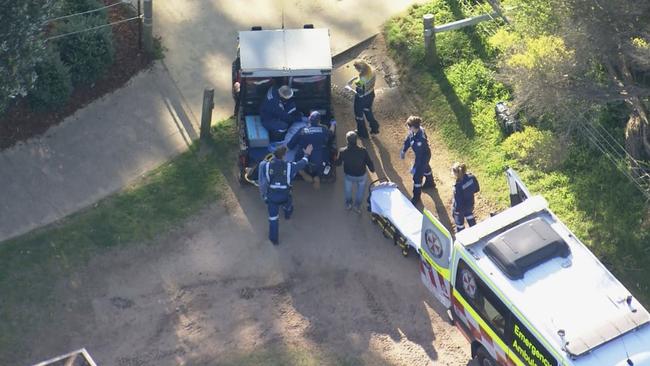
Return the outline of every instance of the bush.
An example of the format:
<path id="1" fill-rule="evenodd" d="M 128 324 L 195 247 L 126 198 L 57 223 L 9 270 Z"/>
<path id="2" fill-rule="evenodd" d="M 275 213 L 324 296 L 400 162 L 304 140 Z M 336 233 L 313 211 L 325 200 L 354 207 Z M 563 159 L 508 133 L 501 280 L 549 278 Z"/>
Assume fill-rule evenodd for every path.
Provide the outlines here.
<path id="1" fill-rule="evenodd" d="M 445 70 L 445 74 L 459 99 L 465 104 L 469 106 L 477 100 L 489 101 L 508 100 L 508 92 L 504 85 L 496 81 L 494 77 L 494 72 L 486 67 L 483 61 L 479 59 L 474 59 L 470 61 L 463 60 L 449 67 Z"/>
<path id="2" fill-rule="evenodd" d="M 507 157 L 515 160 L 520 163 L 529 165 L 534 168 L 547 172 L 558 168 L 564 160 L 566 155 L 566 151 L 565 147 L 552 132 L 545 130 L 540 130 L 532 126 L 528 126 L 524 131 L 514 133 L 503 142 L 502 148 Z"/>
<path id="3" fill-rule="evenodd" d="M 56 50 L 50 49 L 43 60 L 36 65 L 35 69 L 37 78 L 33 88 L 28 94 L 28 99 L 32 108 L 39 110 L 48 110 L 56 108 L 64 104 L 69 98 L 72 91 L 72 84 L 68 67 L 61 61 L 59 54 Z"/>
<path id="4" fill-rule="evenodd" d="M 74 84 L 87 83 L 91 83 L 100 77 L 113 62 L 114 58 L 114 49 L 112 37 L 112 32 L 110 27 L 106 27 L 97 30 L 84 32 L 64 37 L 57 40 L 58 47 L 61 51 L 61 59 L 65 64 L 69 66 L 72 80 Z M 58 30 L 60 34 L 80 31 L 105 24 L 105 21 L 97 17 L 76 17 L 68 22 L 61 25 Z"/>
<path id="5" fill-rule="evenodd" d="M 56 16 L 62 16 L 84 12 L 85 12 L 104 7 L 103 3 L 97 0 L 65 0 L 60 3 L 59 7 L 56 12 Z M 99 18 L 99 20 L 108 23 L 108 14 L 106 9 L 103 9 L 89 14 L 82 15 L 82 17 L 94 17 Z"/>

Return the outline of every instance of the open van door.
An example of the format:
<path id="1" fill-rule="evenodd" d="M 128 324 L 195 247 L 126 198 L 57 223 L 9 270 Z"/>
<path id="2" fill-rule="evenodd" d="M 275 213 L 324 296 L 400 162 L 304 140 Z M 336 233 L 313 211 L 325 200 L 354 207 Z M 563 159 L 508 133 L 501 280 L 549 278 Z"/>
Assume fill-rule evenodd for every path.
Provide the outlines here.
<path id="1" fill-rule="evenodd" d="M 525 185 L 518 176 L 515 171 L 510 168 L 506 169 L 506 175 L 509 188 L 510 198 L 510 203 L 512 207 L 518 204 L 532 196 L 529 191 Z"/>
<path id="2" fill-rule="evenodd" d="M 453 244 L 453 240 L 450 233 L 436 218 L 431 212 L 425 209 L 422 222 L 420 254 L 420 273 L 422 282 L 443 306 L 449 309 L 451 305 L 450 292 L 450 267 Z"/>

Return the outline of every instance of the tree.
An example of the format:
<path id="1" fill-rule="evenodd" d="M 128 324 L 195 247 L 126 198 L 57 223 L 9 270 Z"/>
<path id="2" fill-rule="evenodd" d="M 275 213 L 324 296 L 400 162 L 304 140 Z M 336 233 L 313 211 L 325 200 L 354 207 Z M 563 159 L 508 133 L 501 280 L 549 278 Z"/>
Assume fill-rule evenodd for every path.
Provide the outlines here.
<path id="1" fill-rule="evenodd" d="M 36 79 L 35 65 L 41 61 L 45 55 L 46 49 L 42 34 L 46 26 L 46 21 L 50 16 L 53 4 L 53 0 L 0 0 L 0 13 L 2 17 L 0 24 L 0 112 L 4 111 L 12 99 L 19 95 L 24 96 L 34 84 Z"/>
<path id="2" fill-rule="evenodd" d="M 510 0 L 521 7 L 513 16 L 513 26 L 509 32 L 500 32 L 492 39 L 492 43 L 504 51 L 501 72 L 502 77 L 513 86 L 516 105 L 536 117 L 547 116 L 570 127 L 576 115 L 582 115 L 611 103 L 623 101 L 628 104 L 630 117 L 626 126 L 627 148 L 635 159 L 650 159 L 650 126 L 646 101 L 650 93 L 650 86 L 644 80 L 650 73 L 650 2 L 633 0 Z M 524 23 L 534 18 L 535 26 L 531 29 Z M 535 11 L 539 11 L 538 17 L 534 17 Z"/>

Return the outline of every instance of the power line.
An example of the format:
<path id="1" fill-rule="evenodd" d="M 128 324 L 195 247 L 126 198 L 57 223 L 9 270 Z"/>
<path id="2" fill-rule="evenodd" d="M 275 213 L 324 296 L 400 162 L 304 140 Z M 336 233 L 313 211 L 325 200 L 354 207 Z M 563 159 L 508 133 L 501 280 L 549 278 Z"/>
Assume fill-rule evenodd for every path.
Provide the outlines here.
<path id="1" fill-rule="evenodd" d="M 117 5 L 124 4 L 124 2 L 122 1 L 117 1 L 119 2 L 115 3 L 98 8 L 87 11 L 82 12 L 58 17 L 47 20 L 43 22 L 46 24 L 51 22 L 60 20 L 81 15 L 88 14 L 100 11 Z"/>
<path id="2" fill-rule="evenodd" d="M 624 148 L 616 142 L 613 145 L 612 142 L 616 140 L 602 126 L 598 126 L 612 138 L 605 137 L 592 122 L 584 119 L 579 124 L 591 144 L 595 147 L 614 164 L 616 168 L 628 178 L 644 196 L 650 202 L 650 176 L 639 161 L 630 156 Z M 638 175 L 630 173 L 630 168 L 643 174 Z M 618 144 L 619 149 L 616 148 L 616 144 Z"/>
<path id="3" fill-rule="evenodd" d="M 125 19 L 118 21 L 106 24 L 85 29 L 73 32 L 66 33 L 46 38 L 45 37 L 45 41 L 48 41 L 61 38 L 72 35 L 81 33 L 100 29 L 106 27 L 112 26 L 118 24 L 123 23 L 137 19 L 143 18 L 143 15 L 139 15 L 141 16 L 136 16 L 131 18 Z"/>

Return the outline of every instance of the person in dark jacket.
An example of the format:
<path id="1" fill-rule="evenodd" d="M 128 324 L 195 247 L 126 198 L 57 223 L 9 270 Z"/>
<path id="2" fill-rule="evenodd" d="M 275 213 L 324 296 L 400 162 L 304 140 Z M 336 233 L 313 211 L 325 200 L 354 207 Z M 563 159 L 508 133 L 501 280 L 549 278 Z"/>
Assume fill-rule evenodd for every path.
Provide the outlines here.
<path id="1" fill-rule="evenodd" d="M 310 162 L 307 168 L 299 172 L 303 179 L 308 182 L 313 182 L 314 188 L 318 190 L 320 187 L 320 177 L 323 173 L 327 162 L 325 160 L 329 152 L 328 144 L 333 137 L 333 132 L 336 124 L 333 120 L 330 129 L 321 124 L 321 114 L 317 111 L 313 111 L 308 118 L 308 126 L 300 130 L 300 132 L 293 136 L 287 145 L 288 149 L 294 149 L 297 145 L 302 149 L 309 145 L 313 145 L 314 149 L 310 158 Z"/>
<path id="2" fill-rule="evenodd" d="M 409 116 L 406 122 L 409 132 L 404 142 L 403 148 L 400 153 L 400 158 L 404 159 L 405 155 L 410 147 L 413 151 L 415 156 L 415 160 L 411 170 L 413 177 L 413 197 L 411 201 L 414 205 L 421 201 L 421 189 L 435 188 L 435 184 L 429 163 L 431 156 L 431 151 L 428 142 L 427 136 L 424 130 L 421 126 L 421 118 L 416 116 Z M 424 186 L 422 183 L 423 176 L 425 180 Z"/>
<path id="3" fill-rule="evenodd" d="M 456 162 L 452 165 L 452 173 L 456 179 L 453 189 L 452 213 L 456 228 L 456 232 L 461 232 L 464 228 L 465 219 L 470 227 L 477 223 L 473 214 L 474 204 L 474 195 L 480 191 L 479 183 L 475 176 L 470 173 L 467 173 L 465 164 Z"/>
<path id="4" fill-rule="evenodd" d="M 260 116 L 262 125 L 267 129 L 271 142 L 282 141 L 288 129 L 292 123 L 302 119 L 302 115 L 297 109 L 295 103 L 292 99 L 293 95 L 293 91 L 290 86 L 285 85 L 280 87 L 272 87 L 268 89 L 266 96 L 260 107 Z"/>
<path id="5" fill-rule="evenodd" d="M 344 184 L 345 206 L 347 210 L 354 209 L 355 213 L 361 214 L 361 205 L 367 182 L 367 170 L 374 173 L 375 171 L 374 165 L 365 148 L 358 146 L 357 141 L 357 135 L 355 131 L 350 131 L 346 134 L 347 146 L 340 149 L 336 162 L 337 166 L 343 165 L 344 174 L 345 174 Z M 356 193 L 353 203 L 352 196 L 353 187 L 356 187 Z"/>
<path id="6" fill-rule="evenodd" d="M 280 207 L 283 207 L 285 219 L 290 219 L 293 209 L 291 190 L 291 184 L 298 171 L 304 168 L 309 162 L 308 158 L 312 151 L 313 147 L 309 144 L 304 151 L 304 157 L 297 162 L 287 162 L 284 160 L 287 150 L 287 146 L 281 146 L 276 149 L 271 160 L 260 163 L 258 175 L 259 188 L 262 197 L 268 208 L 269 220 L 269 240 L 275 245 L 279 244 L 279 213 Z"/>

